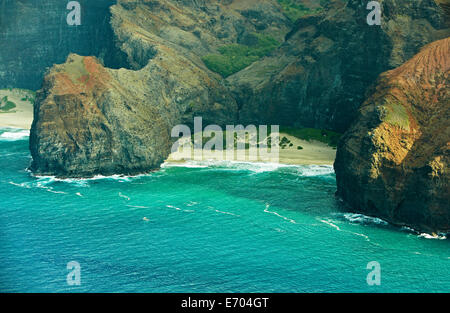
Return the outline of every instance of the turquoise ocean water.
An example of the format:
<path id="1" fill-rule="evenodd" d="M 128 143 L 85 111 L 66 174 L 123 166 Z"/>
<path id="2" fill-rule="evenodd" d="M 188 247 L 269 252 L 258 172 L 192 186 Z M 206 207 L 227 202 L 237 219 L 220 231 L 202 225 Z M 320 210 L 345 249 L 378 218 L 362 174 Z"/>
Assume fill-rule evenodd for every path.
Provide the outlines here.
<path id="1" fill-rule="evenodd" d="M 380 220 L 344 212 L 335 197 L 335 176 L 330 166 L 283 166 L 240 163 L 191 163 L 184 167 L 167 166 L 158 172 L 133 178 L 121 177 L 97 178 L 89 180 L 59 180 L 49 177 L 35 178 L 26 169 L 30 161 L 26 132 L 9 129 L 0 129 L 0 291 L 7 292 L 405 292 L 450 292 L 450 239 L 430 239 L 407 230 L 394 227 Z M 381 286 L 369 286 L 366 281 L 367 263 L 377 260 L 381 267 Z M 81 265 L 81 286 L 69 286 L 66 281 L 67 265 L 72 260 Z"/>

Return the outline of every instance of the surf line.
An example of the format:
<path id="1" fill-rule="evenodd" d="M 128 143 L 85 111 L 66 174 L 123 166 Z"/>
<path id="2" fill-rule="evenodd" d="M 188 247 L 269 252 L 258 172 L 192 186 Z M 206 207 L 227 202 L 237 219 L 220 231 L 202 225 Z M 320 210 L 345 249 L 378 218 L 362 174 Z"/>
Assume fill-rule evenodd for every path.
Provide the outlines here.
<path id="1" fill-rule="evenodd" d="M 281 215 L 279 213 L 272 211 L 270 211 L 268 210 L 270 206 L 269 204 L 266 204 L 266 207 L 264 211 L 266 213 L 273 214 L 281 218 L 282 218 L 287 221 L 294 224 L 296 224 L 298 223 L 294 220 Z"/>

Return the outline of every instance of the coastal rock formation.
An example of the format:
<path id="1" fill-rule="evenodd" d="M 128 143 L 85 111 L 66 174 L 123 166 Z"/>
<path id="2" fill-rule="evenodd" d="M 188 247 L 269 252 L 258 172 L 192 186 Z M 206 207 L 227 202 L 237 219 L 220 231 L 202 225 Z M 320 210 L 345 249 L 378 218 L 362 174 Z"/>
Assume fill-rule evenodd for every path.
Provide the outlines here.
<path id="1" fill-rule="evenodd" d="M 188 110 L 192 102 L 204 103 L 206 107 L 211 106 L 218 116 L 232 116 L 234 101 L 221 92 L 221 86 L 206 74 L 190 63 L 162 49 L 145 67 L 137 71 L 123 69 L 115 70 L 105 68 L 95 57 L 83 57 L 71 54 L 63 65 L 55 65 L 45 77 L 42 89 L 38 91 L 34 111 L 34 118 L 30 139 L 30 148 L 33 159 L 31 170 L 38 175 L 54 175 L 60 177 L 90 177 L 97 175 L 125 174 L 130 175 L 147 172 L 159 167 L 169 154 L 171 145 L 170 130 L 181 121 L 183 112 Z"/>
<path id="2" fill-rule="evenodd" d="M 70 55 L 65 64 L 54 66 L 45 77 L 42 89 L 37 94 L 30 143 L 33 160 L 31 168 L 35 174 L 65 177 L 87 177 L 99 174 L 133 174 L 145 172 L 157 168 L 169 154 L 171 128 L 178 124 L 192 124 L 194 116 L 202 116 L 205 124 L 225 125 L 237 121 L 237 105 L 219 75 L 209 70 L 202 61 L 204 54 L 217 52 L 217 48 L 224 44 L 244 42 L 255 32 L 267 33 L 281 40 L 293 24 L 282 12 L 276 0 L 223 1 L 120 0 L 110 8 L 111 16 L 110 22 L 116 47 L 123 53 L 128 68 L 115 70 L 104 67 L 100 59 Z"/>
<path id="3" fill-rule="evenodd" d="M 207 98 L 192 99 L 187 110 L 183 112 L 182 123 L 190 125 L 193 121 L 193 115 L 202 116 L 205 124 L 213 124 L 224 125 L 228 123 L 234 123 L 237 119 L 237 108 L 235 102 L 230 100 L 232 94 L 223 86 L 222 77 L 208 69 L 202 61 L 203 56 L 210 53 L 216 53 L 218 48 L 223 45 L 243 42 L 252 34 L 256 32 L 273 36 L 281 41 L 290 28 L 291 23 L 283 14 L 276 0 L 220 1 L 203 0 L 195 1 L 153 0 L 140 1 L 132 0 L 119 0 L 111 9 L 112 16 L 111 21 L 117 45 L 127 56 L 127 62 L 132 70 L 140 70 L 150 61 L 157 61 L 162 53 L 170 59 L 167 63 L 167 70 L 176 73 L 175 68 L 186 66 L 197 69 L 192 73 L 194 81 L 196 76 L 208 76 L 212 83 L 208 85 L 211 99 Z M 220 100 L 212 102 L 215 98 Z"/>
<path id="4" fill-rule="evenodd" d="M 382 74 L 371 95 L 361 108 L 356 122 L 343 137 L 338 147 L 335 167 L 338 189 L 337 194 L 341 197 L 356 211 L 383 218 L 395 224 L 406 225 L 422 231 L 433 232 L 450 232 L 450 189 L 449 185 L 450 139 L 450 97 L 449 93 L 450 77 L 450 37 L 429 44 L 410 60 L 400 67 Z"/>
<path id="5" fill-rule="evenodd" d="M 367 88 L 374 83 L 380 73 L 399 66 L 414 55 L 426 44 L 450 35 L 449 29 L 446 29 L 444 11 L 432 0 L 403 1 L 397 0 L 387 0 L 379 1 L 382 6 L 382 17 L 381 26 L 368 25 L 367 18 L 369 11 L 366 7 L 368 1 L 354 0 L 331 0 L 322 13 L 306 16 L 298 20 L 294 28 L 286 37 L 285 43 L 275 52 L 269 56 L 228 78 L 240 109 L 240 119 L 244 124 L 253 123 L 275 123 L 303 127 L 325 128 L 342 132 L 348 129 L 355 117 L 358 109 L 364 101 Z"/>
<path id="6" fill-rule="evenodd" d="M 129 69 L 112 70 L 104 67 L 98 59 L 70 55 L 65 64 L 54 66 L 45 77 L 43 87 L 37 94 L 30 144 L 33 160 L 31 168 L 34 173 L 41 175 L 54 175 L 62 177 L 87 177 L 99 174 L 133 174 L 145 172 L 158 167 L 170 153 L 170 132 L 173 126 L 182 123 L 188 124 L 193 122 L 193 115 L 202 116 L 205 123 L 223 125 L 237 121 L 237 106 L 230 93 L 222 83 L 222 77 L 206 68 L 200 57 L 206 53 L 213 52 L 221 45 L 245 40 L 247 34 L 257 31 L 267 32 L 281 38 L 289 29 L 290 22 L 281 12 L 281 8 L 272 1 L 250 1 L 245 4 L 231 1 L 140 1 L 121 0 L 111 7 L 111 22 L 117 47 L 124 53 Z M 268 17 L 273 20 L 263 30 L 261 25 Z"/>

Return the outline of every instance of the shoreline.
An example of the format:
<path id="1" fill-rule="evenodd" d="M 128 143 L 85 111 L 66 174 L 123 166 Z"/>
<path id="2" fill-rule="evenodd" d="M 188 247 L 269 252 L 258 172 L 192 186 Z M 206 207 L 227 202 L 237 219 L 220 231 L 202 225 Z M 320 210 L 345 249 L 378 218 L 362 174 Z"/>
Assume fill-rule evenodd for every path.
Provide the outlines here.
<path id="1" fill-rule="evenodd" d="M 194 158 L 194 151 L 192 147 L 190 153 L 183 153 L 182 147 L 179 147 L 177 152 L 171 153 L 165 161 L 165 163 L 171 163 L 182 164 L 190 161 L 228 161 L 258 163 L 273 163 L 289 165 L 333 165 L 336 155 L 336 149 L 322 142 L 311 140 L 303 140 L 283 132 L 279 132 L 280 139 L 279 156 L 272 162 L 258 158 L 250 161 L 248 157 L 249 149 L 239 150 L 245 157 L 238 158 L 236 154 L 233 158 L 229 159 L 224 151 L 202 151 L 200 160 Z M 33 108 L 34 94 L 32 91 L 20 89 L 0 89 L 0 100 L 4 99 L 3 104 L 9 102 L 15 105 L 12 109 L 0 110 L 0 128 L 9 128 L 17 130 L 30 131 L 33 119 Z M 12 134 L 5 138 L 14 139 L 16 135 Z"/>
<path id="2" fill-rule="evenodd" d="M 30 130 L 32 125 L 33 117 L 33 100 L 34 95 L 32 91 L 25 90 L 21 89 L 0 89 L 0 100 L 4 99 L 14 104 L 16 106 L 6 111 L 2 111 L 0 108 L 0 128 L 16 128 L 24 130 Z"/>
<path id="3" fill-rule="evenodd" d="M 285 148 L 279 148 L 279 157 L 277 162 L 267 162 L 269 161 L 259 159 L 255 160 L 249 160 L 247 156 L 248 156 L 249 149 L 245 149 L 242 154 L 247 157 L 243 160 L 235 158 L 231 159 L 227 159 L 225 151 L 202 151 L 197 153 L 203 157 L 198 160 L 194 160 L 194 150 L 191 148 L 190 156 L 186 157 L 186 153 L 183 153 L 181 146 L 176 152 L 170 154 L 166 161 L 167 163 L 181 164 L 192 161 L 203 162 L 214 161 L 218 162 L 223 161 L 238 162 L 259 163 L 293 165 L 328 165 L 332 166 L 336 157 L 336 149 L 324 143 L 312 140 L 310 141 L 300 139 L 282 132 L 279 133 L 280 138 L 286 138 L 289 142 L 291 146 L 285 146 Z"/>
<path id="4" fill-rule="evenodd" d="M 182 153 L 181 148 L 175 153 L 171 153 L 165 161 L 165 163 L 181 165 L 190 162 L 218 162 L 225 161 L 236 162 L 259 163 L 287 165 L 326 165 L 333 166 L 336 155 L 336 149 L 324 143 L 313 141 L 302 140 L 284 133 L 280 133 L 280 137 L 286 137 L 294 146 L 279 149 L 279 157 L 278 162 L 269 162 L 258 159 L 258 160 L 239 159 L 235 158 L 228 160 L 224 152 L 220 153 L 213 151 L 203 151 L 201 160 L 195 160 L 193 149 L 191 152 L 191 157 L 186 158 Z M 32 115 L 24 118 L 24 112 L 12 112 L 10 113 L 0 113 L 0 129 L 10 129 L 16 132 L 20 130 L 25 131 L 31 131 Z M 245 149 L 245 156 L 250 150 Z M 300 145 L 302 149 L 297 149 Z"/>

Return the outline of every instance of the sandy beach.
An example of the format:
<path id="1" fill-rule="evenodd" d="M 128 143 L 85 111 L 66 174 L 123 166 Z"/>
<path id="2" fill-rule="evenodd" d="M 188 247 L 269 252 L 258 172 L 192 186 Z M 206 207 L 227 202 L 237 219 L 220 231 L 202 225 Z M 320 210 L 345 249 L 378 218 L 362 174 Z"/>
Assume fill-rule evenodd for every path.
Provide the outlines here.
<path id="1" fill-rule="evenodd" d="M 15 104 L 15 107 L 9 110 L 5 111 L 0 110 L 0 127 L 6 127 L 26 129 L 26 130 L 30 129 L 33 119 L 33 105 L 32 101 L 28 100 L 30 96 L 31 97 L 35 97 L 31 91 L 19 89 L 2 89 L 0 92 L 0 100 L 7 96 L 7 100 Z M 23 99 L 27 98 L 27 100 Z"/>
<path id="2" fill-rule="evenodd" d="M 315 141 L 302 140 L 285 133 L 280 133 L 280 138 L 286 137 L 292 145 L 288 145 L 284 148 L 279 148 L 279 159 L 277 163 L 293 165 L 333 165 L 336 155 L 336 149 L 329 146 L 330 145 Z M 194 152 L 191 148 L 190 158 L 188 153 L 183 153 L 182 148 L 179 148 L 177 152 L 171 154 L 166 162 L 169 163 L 176 163 L 180 164 L 194 159 Z M 225 152 L 221 151 L 217 152 L 213 151 L 203 151 L 203 157 L 200 161 L 222 161 L 227 160 Z M 265 163 L 270 161 L 260 159 L 251 161 L 248 158 L 244 159 L 234 159 L 230 161 L 259 162 Z M 303 149 L 298 149 L 299 145 Z M 247 149 L 244 153 L 248 153 Z M 199 151 L 196 152 L 200 155 Z"/>

